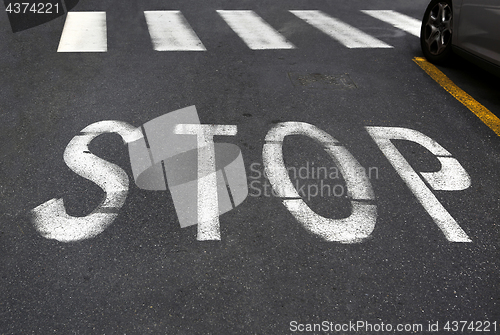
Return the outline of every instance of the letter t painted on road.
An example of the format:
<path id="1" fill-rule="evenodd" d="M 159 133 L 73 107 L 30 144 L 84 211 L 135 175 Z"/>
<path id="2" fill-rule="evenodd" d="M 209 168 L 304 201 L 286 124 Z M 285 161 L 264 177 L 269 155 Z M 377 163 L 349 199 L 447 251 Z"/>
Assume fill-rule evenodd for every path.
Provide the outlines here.
<path id="1" fill-rule="evenodd" d="M 218 125 L 196 124 L 178 124 L 174 130 L 174 134 L 193 135 L 197 135 L 198 157 L 198 179 L 197 204 L 198 226 L 197 240 L 220 240 L 220 230 L 218 201 L 216 171 L 215 164 L 215 153 L 213 136 L 217 135 L 232 136 L 237 134 L 237 125 Z"/>

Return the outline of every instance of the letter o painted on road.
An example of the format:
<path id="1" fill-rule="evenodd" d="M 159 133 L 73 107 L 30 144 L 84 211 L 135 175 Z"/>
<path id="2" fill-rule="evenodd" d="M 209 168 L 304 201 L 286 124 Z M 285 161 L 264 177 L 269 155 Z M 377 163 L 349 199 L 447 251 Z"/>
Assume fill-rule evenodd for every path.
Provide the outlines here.
<path id="1" fill-rule="evenodd" d="M 354 243 L 359 242 L 369 236 L 375 227 L 377 212 L 376 205 L 371 203 L 375 198 L 371 184 L 365 173 L 364 169 L 345 147 L 327 133 L 311 124 L 300 122 L 284 122 L 278 124 L 270 130 L 266 136 L 263 151 L 263 161 L 266 173 L 274 191 L 281 198 L 284 205 L 306 229 L 328 241 L 335 241 L 343 243 Z M 332 219 L 323 217 L 312 211 L 299 195 L 291 181 L 284 163 L 282 149 L 283 139 L 289 135 L 303 135 L 311 138 L 323 146 L 328 154 L 339 168 L 345 180 L 347 188 L 347 194 L 351 199 L 352 211 L 349 217 L 341 219 Z"/>

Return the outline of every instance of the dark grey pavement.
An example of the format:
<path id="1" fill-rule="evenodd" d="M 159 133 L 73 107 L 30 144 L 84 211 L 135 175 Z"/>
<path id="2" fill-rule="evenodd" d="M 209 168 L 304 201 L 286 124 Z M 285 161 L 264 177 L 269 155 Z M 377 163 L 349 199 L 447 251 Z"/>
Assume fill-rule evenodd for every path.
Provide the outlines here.
<path id="1" fill-rule="evenodd" d="M 73 11 L 107 11 L 107 53 L 57 53 L 65 16 L 35 28 L 12 34 L 6 15 L 0 17 L 0 334 L 279 334 L 300 333 L 294 325 L 330 322 L 343 325 L 363 320 L 373 325 L 423 324 L 423 330 L 409 333 L 426 333 L 430 323 L 439 322 L 440 334 L 457 332 L 443 330 L 447 321 L 494 322 L 500 328 L 499 256 L 500 138 L 411 61 L 421 55 L 418 38 L 359 11 L 368 9 L 393 10 L 420 20 L 427 1 L 230 1 L 81 1 Z M 240 146 L 249 180 L 259 180 L 258 189 L 263 192 L 265 178 L 256 178 L 263 168 L 262 152 L 267 132 L 280 122 L 295 121 L 313 124 L 341 142 L 364 168 L 375 167 L 379 174 L 371 177 L 378 217 L 372 234 L 360 243 L 346 244 L 326 241 L 307 231 L 276 197 L 262 195 L 251 189 L 245 202 L 220 217 L 221 241 L 196 241 L 196 226 L 181 229 L 169 192 L 141 190 L 134 184 L 127 147 L 116 133 L 98 136 L 89 147 L 92 153 L 123 168 L 131 178 L 127 199 L 113 223 L 96 237 L 77 242 L 65 243 L 44 238 L 36 231 L 29 211 L 52 198 L 63 198 L 68 215 L 85 216 L 101 203 L 104 193 L 96 184 L 77 175 L 64 164 L 63 153 L 70 140 L 89 124 L 104 120 L 119 120 L 137 127 L 163 114 L 195 104 L 202 124 L 238 125 L 238 135 L 220 137 L 220 141 Z M 449 242 L 366 131 L 365 126 L 401 127 L 414 129 L 433 139 L 450 152 L 470 175 L 471 187 L 461 191 L 434 191 L 435 195 L 473 242 Z M 153 50 L 143 10 L 180 10 L 208 50 L 163 52 Z M 250 50 L 217 14 L 218 9 L 244 9 L 253 10 L 297 47 L 292 50 Z M 349 49 L 287 11 L 297 9 L 319 9 L 393 46 L 385 49 Z M 463 61 L 441 71 L 492 112 L 500 116 L 499 80 Z M 333 163 L 320 145 L 305 136 L 289 136 L 282 145 L 286 164 L 300 168 L 307 163 L 331 167 Z M 427 150 L 406 140 L 394 143 L 416 171 L 438 171 L 440 162 Z M 350 201 L 344 197 L 314 197 L 306 201 L 315 212 L 330 219 L 350 216 Z M 350 79 L 348 86 L 331 84 L 312 88 L 293 81 L 294 75 L 317 74 Z M 349 334 L 355 331 L 315 331 L 319 334 Z M 333 182 L 346 186 L 343 177 Z M 371 333 L 360 327 L 358 334 Z"/>

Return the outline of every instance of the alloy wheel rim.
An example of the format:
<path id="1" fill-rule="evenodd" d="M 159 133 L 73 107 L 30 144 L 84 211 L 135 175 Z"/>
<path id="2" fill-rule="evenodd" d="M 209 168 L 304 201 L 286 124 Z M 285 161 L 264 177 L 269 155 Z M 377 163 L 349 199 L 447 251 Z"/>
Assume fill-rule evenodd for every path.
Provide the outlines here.
<path id="1" fill-rule="evenodd" d="M 425 34 L 424 36 L 426 45 L 429 52 L 433 55 L 440 55 L 447 47 L 451 43 L 452 29 L 452 21 L 453 19 L 451 7 L 447 3 L 441 2 L 435 5 L 429 13 L 425 27 Z"/>

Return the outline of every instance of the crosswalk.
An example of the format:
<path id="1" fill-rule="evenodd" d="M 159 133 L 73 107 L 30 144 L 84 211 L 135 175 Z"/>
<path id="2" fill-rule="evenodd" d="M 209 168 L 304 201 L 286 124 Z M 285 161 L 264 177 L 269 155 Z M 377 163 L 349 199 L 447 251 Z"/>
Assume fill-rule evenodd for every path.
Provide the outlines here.
<path id="1" fill-rule="evenodd" d="M 106 12 L 68 12 L 58 48 L 58 52 L 106 52 L 107 50 Z"/>
<path id="2" fill-rule="evenodd" d="M 143 12 L 151 40 L 152 48 L 156 51 L 207 51 L 205 46 L 184 16 L 180 10 L 157 10 Z M 68 12 L 59 43 L 58 52 L 104 52 L 108 51 L 107 42 L 107 35 L 106 12 Z M 217 10 L 218 15 L 239 38 L 252 50 L 287 49 L 295 49 L 296 46 L 255 12 L 251 10 Z M 319 10 L 289 10 L 295 17 L 305 22 L 347 48 L 394 48 L 389 44 L 380 40 L 334 17 Z M 420 20 L 392 10 L 361 10 L 362 13 L 418 37 L 420 33 Z"/>
<path id="3" fill-rule="evenodd" d="M 218 13 L 232 29 L 245 43 L 249 48 L 254 50 L 271 49 L 292 49 L 296 47 L 286 40 L 287 39 L 272 27 L 253 11 L 217 10 Z"/>
<path id="4" fill-rule="evenodd" d="M 320 11 L 316 10 L 296 11 L 289 11 L 298 17 L 336 40 L 348 48 L 391 48 L 393 47 L 365 33 L 360 30 L 332 17 L 331 17 Z"/>
<path id="5" fill-rule="evenodd" d="M 153 46 L 155 51 L 205 51 L 206 49 L 196 34 L 180 11 L 145 11 L 144 13 L 152 41 Z"/>
<path id="6" fill-rule="evenodd" d="M 421 36 L 420 35 L 420 31 L 421 23 L 420 21 L 400 13 L 390 10 L 362 10 L 362 12 L 371 16 L 375 18 L 390 24 L 397 28 L 409 33 L 417 37 Z"/>

